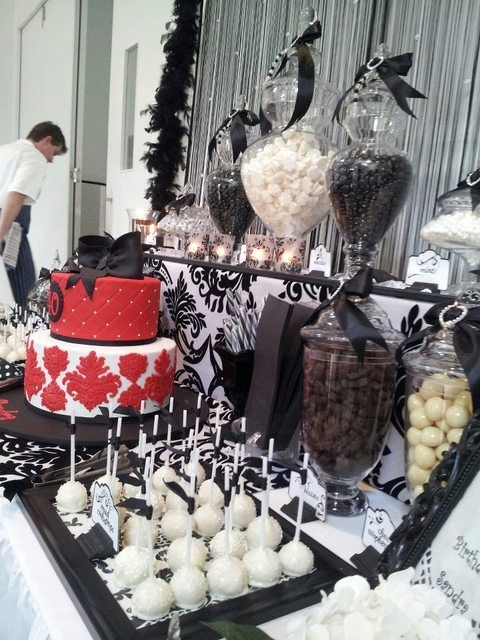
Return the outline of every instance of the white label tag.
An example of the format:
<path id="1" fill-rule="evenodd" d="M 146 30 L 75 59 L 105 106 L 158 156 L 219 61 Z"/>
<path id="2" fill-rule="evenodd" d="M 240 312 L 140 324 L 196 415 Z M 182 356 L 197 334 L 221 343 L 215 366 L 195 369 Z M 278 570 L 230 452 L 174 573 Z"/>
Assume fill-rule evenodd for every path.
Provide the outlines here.
<path id="1" fill-rule="evenodd" d="M 114 550 L 118 553 L 119 547 L 119 514 L 114 504 L 113 498 L 110 489 L 107 484 L 103 484 L 95 483 L 94 491 L 92 499 L 92 512 L 91 517 L 93 522 L 100 525 L 111 539 L 113 544 Z"/>
<path id="2" fill-rule="evenodd" d="M 315 475 L 311 468 L 307 469 L 307 480 L 305 488 L 305 503 L 314 509 L 316 517 L 322 521 L 326 521 L 326 490 Z M 290 498 L 299 497 L 303 491 L 300 474 L 292 471 L 290 475 L 290 481 L 288 493 Z"/>
<path id="3" fill-rule="evenodd" d="M 331 273 L 331 253 L 327 251 L 323 245 L 319 245 L 319 246 L 312 250 L 311 251 L 309 259 L 309 271 L 315 270 L 322 271 L 326 277 L 330 277 Z"/>
<path id="4" fill-rule="evenodd" d="M 439 290 L 445 290 L 448 286 L 450 264 L 449 260 L 443 259 L 434 250 L 428 250 L 416 256 L 409 257 L 407 265 L 407 272 L 405 281 L 407 285 L 411 285 L 416 282 L 432 284 L 436 284 Z"/>
<path id="5" fill-rule="evenodd" d="M 362 535 L 362 541 L 365 546 L 373 546 L 378 552 L 382 553 L 390 542 L 390 537 L 395 529 L 395 527 L 388 513 L 383 509 L 373 509 L 367 506 L 367 510 Z"/>

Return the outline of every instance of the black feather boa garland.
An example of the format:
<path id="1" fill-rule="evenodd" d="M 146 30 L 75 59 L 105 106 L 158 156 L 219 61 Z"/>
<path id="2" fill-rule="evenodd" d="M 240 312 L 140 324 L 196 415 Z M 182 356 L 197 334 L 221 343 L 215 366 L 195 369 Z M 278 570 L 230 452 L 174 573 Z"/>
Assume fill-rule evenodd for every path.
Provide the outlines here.
<path id="1" fill-rule="evenodd" d="M 188 105 L 189 91 L 194 85 L 193 67 L 197 51 L 200 26 L 200 14 L 201 0 L 175 0 L 173 10 L 173 19 L 176 25 L 174 31 L 168 35 L 164 48 L 166 59 L 160 82 L 155 94 L 155 103 L 148 106 L 144 113 L 149 114 L 150 118 L 146 132 L 159 132 L 157 142 L 145 144 L 148 149 L 142 158 L 149 172 L 154 174 L 145 195 L 146 199 L 150 201 L 153 210 L 160 211 L 170 202 L 175 199 L 176 195 L 173 189 L 180 189 L 175 180 L 178 170 L 185 169 L 185 158 L 186 148 L 183 143 L 184 136 L 188 135 L 188 128 L 186 124 L 191 107 Z"/>

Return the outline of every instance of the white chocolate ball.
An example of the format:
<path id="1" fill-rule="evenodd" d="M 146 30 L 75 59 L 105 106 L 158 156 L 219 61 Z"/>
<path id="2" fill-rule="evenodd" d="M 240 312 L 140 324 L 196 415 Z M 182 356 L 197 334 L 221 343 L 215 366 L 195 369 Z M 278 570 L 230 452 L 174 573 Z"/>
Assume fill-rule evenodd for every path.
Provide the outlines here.
<path id="1" fill-rule="evenodd" d="M 239 558 L 231 556 L 223 556 L 213 560 L 209 565 L 207 574 L 208 588 L 213 599 L 220 600 L 225 600 L 237 597 L 243 595 L 247 590 L 247 571 L 243 563 Z"/>
<path id="2" fill-rule="evenodd" d="M 255 503 L 252 497 L 244 493 L 241 493 L 236 495 L 233 504 L 232 522 L 234 526 L 240 529 L 244 529 L 248 527 L 251 522 L 256 518 L 256 508 Z"/>
<path id="3" fill-rule="evenodd" d="M 106 474 L 97 479 L 93 482 L 90 488 L 90 495 L 93 496 L 94 488 L 96 484 L 105 484 L 109 485 L 112 495 L 115 504 L 117 504 L 122 500 L 123 486 L 119 479 L 116 477 L 111 476 L 108 478 Z"/>
<path id="4" fill-rule="evenodd" d="M 235 530 L 231 530 L 229 537 L 229 555 L 242 559 L 248 549 L 246 535 L 243 531 Z M 225 555 L 225 530 L 222 530 L 214 536 L 210 543 L 210 552 L 213 558 L 217 558 Z"/>
<path id="5" fill-rule="evenodd" d="M 447 401 L 440 397 L 435 396 L 426 400 L 424 407 L 426 416 L 432 425 L 435 421 L 440 421 L 444 416 L 447 409 L 451 404 Z"/>
<path id="6" fill-rule="evenodd" d="M 419 409 L 424 407 L 425 401 L 423 397 L 418 393 L 413 393 L 408 397 L 407 404 L 408 409 L 410 412 L 416 409 Z"/>
<path id="7" fill-rule="evenodd" d="M 415 464 L 411 464 L 409 468 L 407 473 L 407 477 L 409 481 L 412 485 L 422 485 L 428 482 L 429 476 L 430 475 L 429 471 L 419 467 Z"/>
<path id="8" fill-rule="evenodd" d="M 123 529 L 123 546 L 135 546 L 137 539 L 137 531 L 139 528 L 139 545 L 144 548 L 148 548 L 148 530 L 147 526 L 148 520 L 142 516 L 132 515 L 125 523 Z M 155 520 L 151 520 L 150 524 L 152 531 L 152 539 L 154 546 L 159 534 L 159 529 L 158 524 Z"/>
<path id="9" fill-rule="evenodd" d="M 166 560 L 168 565 L 173 572 L 176 572 L 181 567 L 186 565 L 186 537 L 181 537 L 172 541 L 168 548 Z M 207 555 L 207 548 L 201 539 L 191 537 L 191 554 L 190 559 L 191 565 L 195 566 L 202 570 L 204 567 Z"/>
<path id="10" fill-rule="evenodd" d="M 20 360 L 25 360 L 26 358 L 26 348 L 25 344 L 21 343 L 17 348 L 17 353 Z"/>
<path id="11" fill-rule="evenodd" d="M 63 513 L 77 513 L 86 509 L 87 505 L 87 491 L 84 485 L 78 481 L 67 481 L 60 486 L 56 495 L 56 501 L 58 510 Z"/>
<path id="12" fill-rule="evenodd" d="M 432 397 L 438 396 L 442 397 L 444 384 L 443 386 L 441 379 L 437 381 L 433 376 L 424 380 L 419 390 L 419 393 L 424 400 L 426 400 Z"/>
<path id="13" fill-rule="evenodd" d="M 278 521 L 273 516 L 267 516 L 265 523 L 265 546 L 275 550 L 282 540 L 283 534 L 282 529 Z M 250 524 L 247 529 L 246 534 L 249 550 L 260 546 L 261 542 L 260 536 L 261 528 L 261 516 L 257 516 Z"/>
<path id="14" fill-rule="evenodd" d="M 123 488 L 123 494 L 126 499 L 128 498 L 132 498 L 136 497 L 139 491 L 139 486 L 134 485 L 126 483 L 124 483 Z"/>
<path id="15" fill-rule="evenodd" d="M 164 465 L 155 471 L 152 477 L 152 482 L 154 489 L 164 495 L 168 494 L 170 490 L 164 483 L 165 480 L 171 482 L 178 482 L 178 477 L 175 471 L 172 467 Z"/>
<path id="16" fill-rule="evenodd" d="M 415 446 L 414 451 L 414 458 L 415 462 L 420 468 L 428 470 L 433 468 L 436 463 L 436 457 L 434 452 L 431 448 L 421 444 Z"/>
<path id="17" fill-rule="evenodd" d="M 171 587 L 175 596 L 176 604 L 180 608 L 189 610 L 201 607 L 205 601 L 207 589 L 207 581 L 203 573 L 197 567 L 191 566 L 183 566 L 174 574 L 170 582 Z"/>
<path id="18" fill-rule="evenodd" d="M 197 509 L 194 515 L 195 526 L 198 534 L 205 537 L 212 537 L 222 529 L 224 521 L 223 511 L 209 503 L 207 503 Z"/>
<path id="19" fill-rule="evenodd" d="M 198 464 L 197 467 L 196 482 L 196 486 L 199 486 L 205 481 L 206 475 L 205 471 L 202 465 Z M 192 460 L 185 466 L 185 474 L 189 476 L 193 473 L 193 468 L 194 464 Z"/>
<path id="20" fill-rule="evenodd" d="M 171 541 L 186 535 L 187 529 L 188 515 L 187 511 L 173 510 L 165 513 L 161 521 L 161 528 L 163 536 L 168 540 Z"/>
<path id="21" fill-rule="evenodd" d="M 448 451 L 449 447 L 449 443 L 447 442 L 443 442 L 443 443 L 436 447 L 435 449 L 435 453 L 438 459 L 438 460 L 442 460 L 446 451 Z"/>
<path id="22" fill-rule="evenodd" d="M 0 357 L 6 359 L 8 355 L 11 351 L 11 349 L 9 345 L 5 343 L 1 344 L 0 345 Z"/>
<path id="23" fill-rule="evenodd" d="M 9 352 L 5 359 L 10 363 L 14 363 L 20 360 L 22 360 L 21 359 L 16 351 L 13 350 Z"/>
<path id="24" fill-rule="evenodd" d="M 418 429 L 415 427 L 411 427 L 407 430 L 406 435 L 406 437 L 409 444 L 413 446 L 420 444 L 421 440 L 421 436 L 422 430 Z"/>
<path id="25" fill-rule="evenodd" d="M 463 430 L 463 428 L 452 428 L 447 434 L 447 441 L 450 443 L 459 443 L 462 436 Z"/>
<path id="26" fill-rule="evenodd" d="M 461 391 L 459 395 L 455 397 L 454 401 L 454 405 L 463 405 L 471 414 L 473 410 L 472 403 L 472 397 L 470 391 Z"/>
<path id="27" fill-rule="evenodd" d="M 445 419 L 443 419 L 435 423 L 436 425 L 444 434 L 448 432 L 450 428 L 450 427 Z"/>
<path id="28" fill-rule="evenodd" d="M 278 554 L 282 566 L 282 570 L 286 575 L 296 577 L 308 574 L 313 570 L 314 564 L 314 557 L 310 548 L 301 541 L 292 540 L 281 548 Z"/>
<path id="29" fill-rule="evenodd" d="M 114 577 L 117 583 L 121 587 L 134 587 L 141 583 L 149 575 L 149 555 L 147 549 L 141 547 L 127 546 L 119 552 L 115 558 L 114 569 Z"/>
<path id="30" fill-rule="evenodd" d="M 411 412 L 409 416 L 409 421 L 411 426 L 418 429 L 422 429 L 432 424 L 426 415 L 425 408 L 419 408 L 421 409 L 416 409 Z"/>
<path id="31" fill-rule="evenodd" d="M 423 445 L 430 447 L 436 447 L 442 443 L 444 439 L 444 434 L 441 429 L 437 427 L 429 426 L 420 431 L 420 440 Z"/>
<path id="32" fill-rule="evenodd" d="M 448 399 L 453 399 L 461 393 L 467 389 L 468 384 L 466 379 L 455 378 L 451 378 L 447 376 L 446 381 L 444 385 L 443 392 L 444 397 Z"/>
<path id="33" fill-rule="evenodd" d="M 208 479 L 203 482 L 199 488 L 198 493 L 198 501 L 200 505 L 210 503 L 219 508 L 223 508 L 224 504 L 224 495 L 222 491 L 218 485 L 210 479 Z M 213 489 L 211 488 L 213 483 Z"/>
<path id="34" fill-rule="evenodd" d="M 251 586 L 258 587 L 269 587 L 277 584 L 281 576 L 282 568 L 278 554 L 269 547 L 257 547 L 248 551 L 243 558 L 243 562 L 247 571 L 248 577 L 248 582 Z"/>
<path id="35" fill-rule="evenodd" d="M 131 601 L 132 613 L 138 618 L 142 620 L 157 620 L 167 615 L 172 607 L 175 599 L 170 585 L 163 580 L 152 577 L 148 577 L 134 591 Z"/>
<path id="36" fill-rule="evenodd" d="M 165 498 L 165 506 L 167 511 L 187 511 L 188 507 L 187 503 L 179 496 L 175 493 L 173 491 L 169 491 Z"/>
<path id="37" fill-rule="evenodd" d="M 445 419 L 449 426 L 454 429 L 463 428 L 467 423 L 470 416 L 467 408 L 462 405 L 455 405 L 455 404 L 448 408 L 445 415 Z"/>

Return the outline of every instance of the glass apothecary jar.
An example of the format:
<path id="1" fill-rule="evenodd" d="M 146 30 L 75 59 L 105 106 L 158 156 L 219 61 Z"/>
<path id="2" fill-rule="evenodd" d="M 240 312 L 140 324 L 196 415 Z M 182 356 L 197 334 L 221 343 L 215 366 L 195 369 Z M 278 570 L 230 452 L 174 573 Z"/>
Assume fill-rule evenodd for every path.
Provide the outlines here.
<path id="1" fill-rule="evenodd" d="M 349 516 L 361 513 L 366 507 L 366 498 L 356 485 L 373 469 L 380 457 L 384 447 L 389 427 L 396 375 L 395 351 L 402 339 L 400 334 L 393 329 L 385 313 L 369 298 L 355 300 L 357 306 L 384 337 L 388 351 L 369 341 L 366 345 L 364 360 L 360 362 L 351 344 L 339 324 L 333 308 L 323 311 L 315 325 L 304 327 L 301 332 L 304 343 L 304 380 L 302 425 L 304 446 L 310 454 L 311 463 L 327 488 L 327 511 L 335 515 Z"/>
<path id="2" fill-rule="evenodd" d="M 453 284 L 446 290 L 447 294 L 454 295 L 460 302 L 477 304 L 480 300 L 480 285 L 472 271 L 480 269 L 480 168 L 473 172 L 455 189 L 445 193 L 439 197 L 436 203 L 435 217 L 421 229 L 421 237 L 434 246 L 448 250 L 457 255 L 464 261 L 466 272 L 461 282 Z"/>
<path id="3" fill-rule="evenodd" d="M 454 349 L 452 331 L 443 327 L 438 332 L 427 335 L 419 349 L 405 354 L 403 360 L 406 372 L 406 388 L 405 392 L 406 406 L 405 416 L 406 470 L 407 487 L 412 498 L 421 493 L 433 470 L 439 463 L 450 444 L 459 442 L 464 428 L 472 414 L 472 399 L 467 379 Z"/>

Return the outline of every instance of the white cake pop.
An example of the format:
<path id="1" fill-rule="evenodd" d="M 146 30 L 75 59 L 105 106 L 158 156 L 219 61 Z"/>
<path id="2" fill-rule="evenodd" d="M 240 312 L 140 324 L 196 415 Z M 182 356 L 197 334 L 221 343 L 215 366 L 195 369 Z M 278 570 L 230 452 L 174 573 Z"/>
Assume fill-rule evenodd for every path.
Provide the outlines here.
<path id="1" fill-rule="evenodd" d="M 196 530 L 199 535 L 206 537 L 213 537 L 223 528 L 224 518 L 222 510 L 209 503 L 207 503 L 198 508 L 195 513 L 194 518 Z"/>
<path id="2" fill-rule="evenodd" d="M 61 485 L 57 491 L 56 498 L 57 507 L 60 512 L 67 513 L 77 513 L 86 509 L 87 503 L 87 491 L 84 485 L 77 481 L 68 481 Z"/>
<path id="3" fill-rule="evenodd" d="M 248 547 L 245 533 L 237 530 L 231 530 L 229 538 L 229 555 L 242 559 L 248 549 Z M 216 558 L 225 555 L 225 530 L 222 530 L 214 536 L 210 543 L 210 552 L 213 558 Z"/>
<path id="4" fill-rule="evenodd" d="M 204 468 L 199 464 L 198 465 L 196 477 L 196 482 L 197 486 L 199 486 L 205 481 L 206 475 Z M 185 468 L 185 473 L 189 476 L 190 476 L 193 470 L 193 462 L 191 461 L 189 462 L 188 462 Z"/>
<path id="5" fill-rule="evenodd" d="M 6 360 L 10 363 L 14 363 L 20 360 L 22 360 L 21 359 L 17 351 L 15 350 L 11 350 L 6 357 Z"/>
<path id="6" fill-rule="evenodd" d="M 122 499 L 123 485 L 117 477 L 113 478 L 113 476 L 109 477 L 105 474 L 93 482 L 90 488 L 90 493 L 92 497 L 93 495 L 94 488 L 96 484 L 105 484 L 109 485 L 111 490 L 113 499 L 115 504 L 118 504 Z"/>
<path id="7" fill-rule="evenodd" d="M 174 574 L 170 582 L 171 587 L 175 596 L 176 604 L 180 608 L 189 610 L 199 608 L 204 604 L 207 590 L 207 581 L 203 573 L 196 566 L 183 566 Z"/>
<path id="8" fill-rule="evenodd" d="M 233 515 L 232 513 L 233 526 L 242 529 L 247 528 L 252 521 L 256 518 L 256 507 L 253 498 L 241 491 L 235 498 L 233 506 Z"/>
<path id="9" fill-rule="evenodd" d="M 166 560 L 168 565 L 173 572 L 175 572 L 182 566 L 186 565 L 186 545 L 187 541 L 185 537 L 184 537 L 173 540 L 168 548 Z M 191 544 L 191 554 L 190 561 L 192 565 L 202 569 L 204 567 L 207 555 L 207 549 L 202 540 L 192 537 Z"/>
<path id="10" fill-rule="evenodd" d="M 26 358 L 26 347 L 24 343 L 21 343 L 17 348 L 17 353 L 19 357 L 20 360 L 25 360 Z"/>
<path id="11" fill-rule="evenodd" d="M 8 355 L 12 350 L 8 344 L 4 343 L 2 344 L 0 344 L 0 357 L 6 359 Z"/>
<path id="12" fill-rule="evenodd" d="M 167 511 L 187 511 L 187 504 L 182 498 L 172 491 L 168 491 L 170 492 L 166 495 L 165 502 L 165 506 Z"/>
<path id="13" fill-rule="evenodd" d="M 186 536 L 188 515 L 187 511 L 177 510 L 166 511 L 161 522 L 161 528 L 163 536 L 170 541 Z"/>
<path id="14" fill-rule="evenodd" d="M 165 484 L 165 480 L 171 482 L 178 482 L 179 480 L 177 475 L 175 471 L 172 467 L 164 465 L 156 470 L 152 477 L 153 485 L 154 489 L 165 496 L 169 493 L 169 489 Z"/>
<path id="15" fill-rule="evenodd" d="M 275 550 L 282 540 L 283 534 L 280 524 L 273 516 L 267 516 L 265 520 L 265 546 Z M 261 546 L 261 516 L 257 516 L 250 524 L 247 529 L 246 534 L 249 550 Z"/>
<path id="16" fill-rule="evenodd" d="M 117 583 L 120 587 L 135 587 L 148 577 L 149 573 L 149 555 L 148 550 L 142 547 L 130 546 L 126 546 L 115 558 L 114 571 L 113 575 Z"/>
<path id="17" fill-rule="evenodd" d="M 123 492 L 124 498 L 128 499 L 129 498 L 133 498 L 137 496 L 139 491 L 139 487 L 137 485 L 133 485 L 128 483 L 124 483 L 123 486 Z"/>
<path id="18" fill-rule="evenodd" d="M 198 491 L 198 501 L 200 505 L 210 503 L 219 508 L 223 508 L 224 504 L 224 496 L 219 486 L 210 479 L 206 479 L 201 485 Z"/>
<path id="19" fill-rule="evenodd" d="M 297 577 L 308 574 L 313 570 L 314 562 L 314 557 L 312 552 L 309 547 L 300 541 L 292 540 L 281 548 L 278 554 L 282 567 L 283 572 L 289 576 Z"/>
<path id="20" fill-rule="evenodd" d="M 132 515 L 125 523 L 123 530 L 123 542 L 124 546 L 131 546 L 136 544 L 137 538 L 137 529 L 140 528 L 138 540 L 140 546 L 146 548 L 148 545 L 147 522 L 146 518 L 142 516 Z M 158 522 L 151 520 L 152 534 L 154 545 L 159 535 L 159 527 Z"/>
<path id="21" fill-rule="evenodd" d="M 167 615 L 172 607 L 175 599 L 170 585 L 163 580 L 152 577 L 147 577 L 135 590 L 132 597 L 131 602 L 132 613 L 138 618 L 142 620 L 157 620 Z"/>
<path id="22" fill-rule="evenodd" d="M 243 563 L 239 558 L 231 556 L 223 556 L 213 560 L 209 565 L 207 575 L 208 587 L 212 598 L 219 600 L 225 600 L 237 597 L 243 595 L 247 590 L 247 571 Z"/>
<path id="23" fill-rule="evenodd" d="M 257 547 L 248 551 L 243 558 L 243 562 L 247 571 L 248 577 L 248 582 L 251 586 L 258 587 L 269 587 L 275 585 L 279 581 L 282 570 L 281 563 L 277 553 L 268 547 Z"/>

